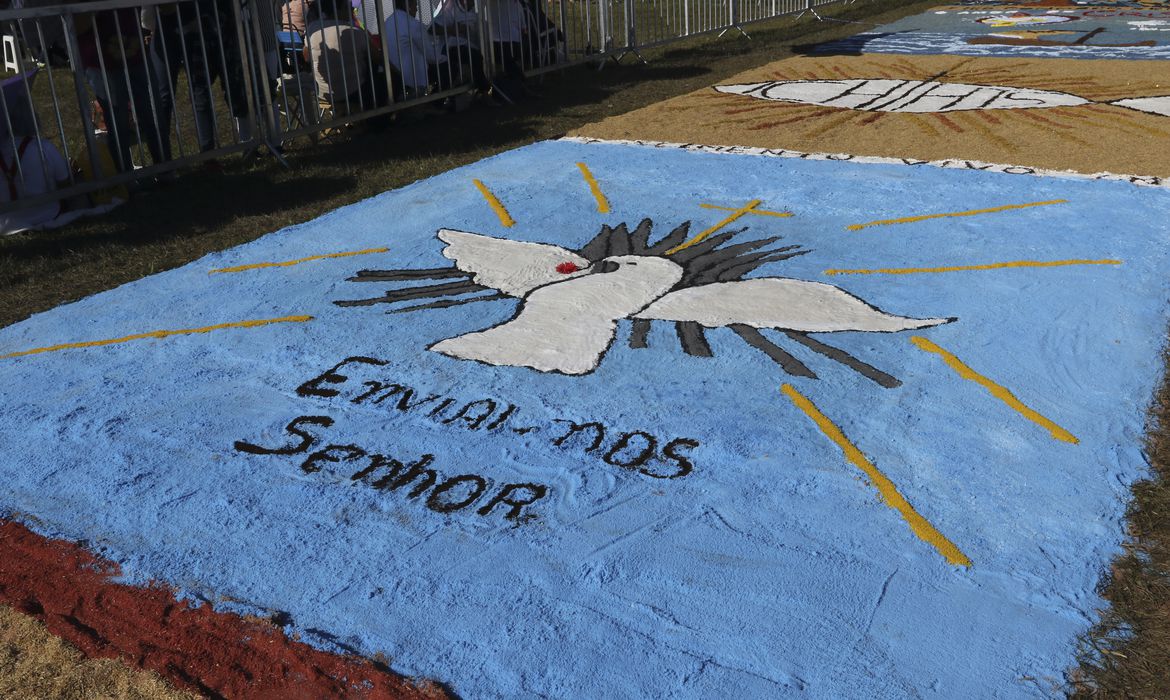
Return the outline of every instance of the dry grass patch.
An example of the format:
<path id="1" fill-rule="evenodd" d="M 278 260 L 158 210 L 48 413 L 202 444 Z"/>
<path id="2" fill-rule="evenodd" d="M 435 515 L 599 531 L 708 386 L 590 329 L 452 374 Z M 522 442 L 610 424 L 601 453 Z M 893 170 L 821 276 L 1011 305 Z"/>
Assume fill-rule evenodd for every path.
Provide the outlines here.
<path id="1" fill-rule="evenodd" d="M 77 649 L 54 636 L 41 623 L 6 606 L 0 606 L 0 698 L 11 700 L 194 700 L 197 696 L 173 688 L 153 672 L 132 669 L 120 661 L 111 659 L 85 659 Z"/>
<path id="2" fill-rule="evenodd" d="M 1128 538 L 1124 554 L 1116 560 L 1100 591 L 1112 605 L 1101 613 L 1101 618 L 1083 641 L 1080 657 L 1081 668 L 1074 675 L 1074 698 L 1080 700 L 1122 698 L 1137 700 L 1165 700 L 1170 697 L 1170 379 L 1169 375 L 1164 381 L 1151 413 L 1152 424 L 1147 436 L 1147 451 L 1151 464 L 1151 478 L 1135 485 L 1127 514 Z M 1170 352 L 1163 361 L 1170 367 Z"/>

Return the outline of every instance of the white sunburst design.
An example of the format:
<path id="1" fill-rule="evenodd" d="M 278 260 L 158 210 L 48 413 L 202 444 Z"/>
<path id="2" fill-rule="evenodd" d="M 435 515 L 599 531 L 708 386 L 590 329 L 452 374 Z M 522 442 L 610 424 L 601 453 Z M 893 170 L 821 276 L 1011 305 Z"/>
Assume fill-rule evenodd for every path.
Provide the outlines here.
<path id="1" fill-rule="evenodd" d="M 1170 117 L 1170 95 L 1128 98 L 1107 102 L 1098 102 L 1065 92 L 1028 88 L 980 85 L 922 80 L 888 79 L 840 79 L 836 80 L 784 80 L 714 86 L 718 92 L 766 100 L 874 112 L 911 113 L 925 114 L 975 110 L 1035 109 L 1061 107 L 1073 107 L 1091 104 L 1107 104 Z"/>
<path id="2" fill-rule="evenodd" d="M 981 24 L 993 27 L 1008 27 L 1056 24 L 1064 23 L 1078 19 L 1077 17 L 1062 15 L 1032 15 L 1022 12 L 996 15 L 979 18 L 975 21 Z"/>

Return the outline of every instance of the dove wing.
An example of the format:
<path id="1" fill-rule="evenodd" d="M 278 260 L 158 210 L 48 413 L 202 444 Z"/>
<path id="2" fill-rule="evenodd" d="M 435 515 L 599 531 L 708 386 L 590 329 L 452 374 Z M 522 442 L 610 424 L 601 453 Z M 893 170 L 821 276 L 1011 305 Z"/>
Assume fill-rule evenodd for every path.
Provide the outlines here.
<path id="1" fill-rule="evenodd" d="M 833 285 L 785 278 L 761 278 L 730 282 L 716 283 L 683 289 L 665 295 L 634 316 L 641 319 L 695 322 L 710 328 L 739 324 L 760 328 L 772 328 L 805 332 L 863 331 L 890 332 L 934 326 L 954 320 L 946 318 L 909 318 L 886 313 Z"/>
<path id="2" fill-rule="evenodd" d="M 549 283 L 568 279 L 569 275 L 555 271 L 558 264 L 572 262 L 582 271 L 592 263 L 575 253 L 555 245 L 515 241 L 448 229 L 440 229 L 437 235 L 446 245 L 442 252 L 445 257 L 453 261 L 458 269 L 472 274 L 474 283 L 496 289 L 505 294 L 516 297 L 523 297 L 531 290 Z"/>

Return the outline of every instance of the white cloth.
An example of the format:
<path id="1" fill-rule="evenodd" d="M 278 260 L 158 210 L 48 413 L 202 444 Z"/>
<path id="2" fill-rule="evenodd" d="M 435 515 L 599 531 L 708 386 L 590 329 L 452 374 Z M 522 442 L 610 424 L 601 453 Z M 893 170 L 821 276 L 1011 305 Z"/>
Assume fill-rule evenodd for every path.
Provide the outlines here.
<path id="1" fill-rule="evenodd" d="M 390 63 L 399 73 L 405 86 L 416 91 L 424 91 L 429 84 L 428 64 L 441 64 L 446 62 L 446 56 L 441 52 L 439 40 L 428 32 L 421 21 L 401 9 L 397 9 L 386 18 L 383 38 Z"/>
<path id="2" fill-rule="evenodd" d="M 460 0 L 441 0 L 435 11 L 432 27 L 438 27 L 442 30 L 437 34 L 444 38 L 446 47 L 470 46 L 479 49 L 479 35 L 478 16 L 474 9 L 466 9 Z"/>
<path id="3" fill-rule="evenodd" d="M 12 201 L 9 177 L 15 188 L 18 200 L 56 190 L 58 184 L 69 180 L 69 165 L 53 143 L 47 140 L 32 138 L 24 150 L 18 171 L 15 162 L 14 153 L 24 139 L 17 136 L 14 144 L 12 138 L 5 135 L 0 140 L 0 157 L 5 173 L 0 175 L 0 203 Z M 0 214 L 0 235 L 15 233 L 42 225 L 55 219 L 60 211 L 60 204 L 51 203 Z M 44 163 L 40 156 L 43 147 Z"/>
<path id="4" fill-rule="evenodd" d="M 490 31 L 491 42 L 512 43 L 521 42 L 526 20 L 526 10 L 519 0 L 489 0 L 489 10 L 491 12 Z"/>
<path id="5" fill-rule="evenodd" d="M 370 40 L 368 34 L 349 20 L 326 19 L 310 23 L 306 29 L 306 38 L 319 97 L 328 100 L 343 99 L 358 92 L 370 75 Z"/>

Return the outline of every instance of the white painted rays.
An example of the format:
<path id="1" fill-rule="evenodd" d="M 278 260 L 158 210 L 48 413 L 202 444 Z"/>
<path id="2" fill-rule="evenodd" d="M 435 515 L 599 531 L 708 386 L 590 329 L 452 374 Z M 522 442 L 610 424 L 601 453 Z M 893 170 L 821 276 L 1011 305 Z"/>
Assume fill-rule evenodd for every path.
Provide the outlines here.
<path id="1" fill-rule="evenodd" d="M 1163 116 L 1170 116 L 1170 96 L 1158 96 L 1152 97 L 1126 98 L 1110 103 L 1117 106 L 1121 106 L 1135 110 Z"/>
<path id="2" fill-rule="evenodd" d="M 632 320 L 630 348 L 646 348 L 651 321 L 672 322 L 684 352 L 695 357 L 713 357 L 703 329 L 726 327 L 795 376 L 817 377 L 809 368 L 760 332 L 770 328 L 886 387 L 898 386 L 898 380 L 838 349 L 811 338 L 807 334 L 846 331 L 893 332 L 942 324 L 954 319 L 904 317 L 886 313 L 833 285 L 781 277 L 743 278 L 766 263 L 784 260 L 808 252 L 796 246 L 770 247 L 779 239 L 774 237 L 727 245 L 739 230 L 687 241 L 689 221 L 651 245 L 652 221 L 646 219 L 631 233 L 624 224 L 615 228 L 607 227 L 577 251 L 550 244 L 521 242 L 444 229 L 437 236 L 446 246 L 442 252 L 455 267 L 411 270 L 360 271 L 352 282 L 401 282 L 453 278 L 458 281 L 400 287 L 372 299 L 334 302 L 341 306 L 365 306 L 432 298 L 436 301 L 392 309 L 397 312 L 444 308 L 481 301 L 511 298 L 522 300 L 512 318 L 491 327 L 440 341 L 428 349 L 459 359 L 579 376 L 595 370 L 615 339 L 619 321 Z"/>

